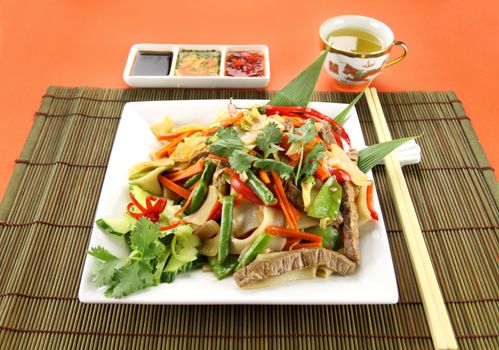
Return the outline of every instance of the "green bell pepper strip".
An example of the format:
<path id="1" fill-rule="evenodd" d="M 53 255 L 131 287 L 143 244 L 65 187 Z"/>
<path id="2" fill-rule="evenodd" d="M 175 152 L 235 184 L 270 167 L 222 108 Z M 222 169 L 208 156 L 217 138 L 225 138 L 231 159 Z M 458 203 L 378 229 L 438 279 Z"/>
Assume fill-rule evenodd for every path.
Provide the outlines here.
<path id="1" fill-rule="evenodd" d="M 277 203 L 277 200 L 272 192 L 253 172 L 249 171 L 246 173 L 248 177 L 247 183 L 258 197 L 262 200 L 265 205 L 273 205 Z"/>
<path id="2" fill-rule="evenodd" d="M 340 207 L 342 196 L 342 188 L 334 176 L 331 176 L 323 185 L 311 206 L 307 214 L 311 217 L 318 218 L 318 219 L 329 218 L 332 220 L 336 219 Z"/>
<path id="3" fill-rule="evenodd" d="M 262 233 L 253 243 L 239 261 L 235 269 L 236 271 L 243 267 L 251 262 L 256 259 L 257 255 L 263 252 L 271 242 L 273 238 L 270 234 Z"/>
<path id="4" fill-rule="evenodd" d="M 342 242 L 338 230 L 330 225 L 323 229 L 319 226 L 314 227 L 310 228 L 307 228 L 307 232 L 313 233 L 322 236 L 322 246 L 325 248 L 330 248 L 333 250 L 337 250 L 341 248 Z"/>
<path id="5" fill-rule="evenodd" d="M 223 263 L 229 254 L 229 246 L 232 229 L 233 208 L 234 204 L 235 197 L 230 195 L 226 196 L 222 199 L 222 210 L 220 230 L 220 235 L 218 251 L 218 260 L 217 260 L 219 264 Z"/>
<path id="6" fill-rule="evenodd" d="M 188 188 L 195 184 L 197 180 L 199 180 L 203 174 L 199 173 L 197 174 L 196 174 L 187 180 L 182 186 L 184 188 Z"/>
<path id="7" fill-rule="evenodd" d="M 212 178 L 216 168 L 216 164 L 214 162 L 206 161 L 204 169 L 198 184 L 194 189 L 191 195 L 192 200 L 187 208 L 186 207 L 185 213 L 188 215 L 193 213 L 197 211 L 202 205 L 206 197 L 208 190 L 208 188 L 212 180 Z"/>

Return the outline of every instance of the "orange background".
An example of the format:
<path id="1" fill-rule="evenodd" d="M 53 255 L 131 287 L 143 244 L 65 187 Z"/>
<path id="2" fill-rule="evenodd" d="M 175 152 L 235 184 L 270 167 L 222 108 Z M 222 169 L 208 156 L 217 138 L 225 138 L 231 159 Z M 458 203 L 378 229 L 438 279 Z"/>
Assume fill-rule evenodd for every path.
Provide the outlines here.
<path id="1" fill-rule="evenodd" d="M 330 17 L 343 14 L 360 14 L 373 17 L 385 22 L 395 31 L 396 39 L 405 41 L 409 47 L 409 55 L 403 62 L 388 69 L 375 81 L 374 86 L 382 91 L 419 90 L 454 90 L 462 101 L 493 167 L 499 167 L 499 153 L 496 149 L 499 126 L 499 97 L 495 88 L 499 77 L 498 61 L 499 55 L 499 4 L 496 0 L 468 1 L 421 0 L 417 1 L 269 1 L 257 0 L 239 1 L 215 0 L 211 1 L 87 0 L 41 0 L 26 2 L 15 0 L 0 0 L 0 109 L 0 194 L 2 198 L 14 166 L 14 161 L 18 156 L 27 136 L 44 92 L 49 85 L 115 87 L 126 87 L 121 77 L 130 46 L 141 42 L 164 43 L 237 44 L 263 43 L 269 45 L 271 60 L 271 82 L 267 89 L 279 89 L 314 59 L 319 53 L 318 29 L 321 22 Z M 324 71 L 317 90 L 332 90 L 331 82 Z"/>

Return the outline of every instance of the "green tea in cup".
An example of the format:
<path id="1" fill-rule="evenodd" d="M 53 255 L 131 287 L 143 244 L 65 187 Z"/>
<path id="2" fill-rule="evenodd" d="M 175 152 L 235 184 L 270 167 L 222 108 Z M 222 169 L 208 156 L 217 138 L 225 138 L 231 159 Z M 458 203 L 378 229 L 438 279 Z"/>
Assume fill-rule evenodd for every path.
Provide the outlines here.
<path id="1" fill-rule="evenodd" d="M 340 50 L 362 53 L 369 53 L 381 51 L 385 45 L 380 37 L 369 31 L 362 29 L 349 27 L 351 28 L 340 28 L 332 31 L 327 37 L 327 41 Z"/>
<path id="2" fill-rule="evenodd" d="M 407 55 L 407 46 L 403 42 L 395 40 L 393 32 L 387 25 L 375 19 L 363 16 L 351 15 L 332 17 L 321 24 L 319 31 L 321 42 L 321 48 L 329 51 L 323 66 L 333 79 L 334 85 L 342 91 L 360 91 L 367 87 L 370 83 L 383 69 L 401 61 Z M 391 49 L 398 45 L 403 51 L 399 57 L 389 60 Z"/>

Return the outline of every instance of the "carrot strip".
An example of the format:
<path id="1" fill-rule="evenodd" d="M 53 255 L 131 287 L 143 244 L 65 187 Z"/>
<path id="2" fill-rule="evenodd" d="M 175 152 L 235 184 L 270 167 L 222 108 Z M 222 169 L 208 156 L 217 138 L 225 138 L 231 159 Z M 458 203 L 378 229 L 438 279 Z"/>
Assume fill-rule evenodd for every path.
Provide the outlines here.
<path id="1" fill-rule="evenodd" d="M 188 130 L 187 130 L 179 132 L 175 132 L 163 134 L 157 136 L 157 140 L 164 141 L 165 141 L 177 138 L 186 134 L 194 131 L 197 132 L 201 131 L 205 128 L 197 127 L 193 127 Z"/>
<path id="2" fill-rule="evenodd" d="M 276 186 L 273 186 L 273 189 L 275 193 L 278 200 L 278 204 L 279 204 L 289 226 L 292 226 L 293 219 L 292 218 L 286 207 L 283 203 L 284 203 L 284 199 L 282 198 L 281 193 L 277 190 Z"/>
<path id="3" fill-rule="evenodd" d="M 279 200 L 281 207 L 285 213 L 285 215 L 287 211 L 287 219 L 289 219 L 288 223 L 291 228 L 296 229 L 298 228 L 295 214 L 291 208 L 291 205 L 285 193 L 282 182 L 278 174 L 272 171 L 271 175 L 275 183 L 276 192 L 279 192 L 279 197 L 282 197 Z"/>
<path id="4" fill-rule="evenodd" d="M 283 248 L 284 251 L 289 250 L 290 250 L 297 244 L 301 241 L 300 239 L 296 238 L 288 238 Z"/>
<path id="5" fill-rule="evenodd" d="M 198 162 L 191 166 L 185 169 L 165 175 L 167 176 L 165 177 L 174 182 L 189 178 L 199 173 L 203 173 L 204 162 L 201 158 Z"/>
<path id="6" fill-rule="evenodd" d="M 293 238 L 297 238 L 313 242 L 322 242 L 322 236 L 313 233 L 305 232 L 277 226 L 267 226 L 266 232 L 270 234 L 275 235 Z"/>
<path id="7" fill-rule="evenodd" d="M 296 117 L 287 117 L 295 127 L 300 127 L 306 123 L 303 120 L 303 119 Z"/>
<path id="8" fill-rule="evenodd" d="M 316 179 L 317 177 L 320 181 L 324 182 L 330 175 L 329 171 L 325 169 L 321 164 L 317 169 L 314 175 L 315 175 Z"/>
<path id="9" fill-rule="evenodd" d="M 173 139 L 166 145 L 159 150 L 154 153 L 155 157 L 158 158 L 162 158 L 168 155 L 169 156 L 174 152 L 179 143 L 180 143 L 187 137 L 197 132 L 198 131 L 194 130 L 192 131 L 188 131 L 184 133 L 180 136 L 174 139 Z"/>
<path id="10" fill-rule="evenodd" d="M 291 247 L 291 250 L 296 250 L 304 248 L 317 248 L 322 247 L 322 242 L 313 242 L 309 243 L 303 243 L 297 244 Z"/>
<path id="11" fill-rule="evenodd" d="M 264 169 L 259 169 L 258 171 L 260 179 L 266 184 L 268 184 L 270 183 L 270 179 L 267 173 Z"/>
<path id="12" fill-rule="evenodd" d="M 240 120 L 244 115 L 244 113 L 242 112 L 238 112 L 235 116 L 221 121 L 220 123 L 222 127 L 226 127 L 234 124 Z"/>
<path id="13" fill-rule="evenodd" d="M 187 199 L 190 197 L 191 193 L 190 191 L 176 184 L 172 181 L 163 176 L 159 176 L 159 178 L 158 178 L 162 185 L 174 192 L 180 196 Z"/>
<path id="14" fill-rule="evenodd" d="M 213 154 L 210 153 L 208 156 L 208 158 L 209 158 L 222 161 L 228 163 L 229 163 L 229 161 L 227 157 L 220 156 Z"/>
<path id="15" fill-rule="evenodd" d="M 180 208 L 179 209 L 176 213 L 175 211 L 175 215 L 179 215 L 180 213 L 184 212 L 184 210 L 191 204 L 192 198 L 192 194 L 187 200 L 184 205 Z"/>

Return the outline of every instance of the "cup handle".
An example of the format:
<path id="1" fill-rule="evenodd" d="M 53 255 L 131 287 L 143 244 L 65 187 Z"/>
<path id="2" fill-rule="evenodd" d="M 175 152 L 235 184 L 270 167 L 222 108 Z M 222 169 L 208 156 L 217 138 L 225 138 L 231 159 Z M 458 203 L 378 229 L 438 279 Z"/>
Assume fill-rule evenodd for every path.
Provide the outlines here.
<path id="1" fill-rule="evenodd" d="M 390 61 L 385 64 L 385 67 L 388 67 L 399 62 L 405 58 L 408 52 L 408 50 L 407 46 L 404 42 L 400 41 L 394 41 L 392 45 L 394 46 L 396 45 L 400 46 L 403 50 L 403 53 L 398 57 Z"/>

